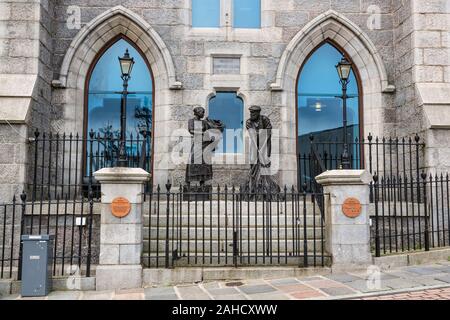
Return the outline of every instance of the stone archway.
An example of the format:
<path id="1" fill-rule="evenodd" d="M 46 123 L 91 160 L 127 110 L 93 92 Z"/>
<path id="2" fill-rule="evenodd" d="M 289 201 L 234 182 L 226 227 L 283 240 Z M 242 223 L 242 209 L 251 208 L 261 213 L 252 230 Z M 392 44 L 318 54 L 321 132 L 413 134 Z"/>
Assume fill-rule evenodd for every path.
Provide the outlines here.
<path id="1" fill-rule="evenodd" d="M 389 84 L 385 67 L 376 48 L 369 38 L 359 27 L 344 16 L 332 10 L 320 15 L 310 22 L 291 40 L 281 58 L 277 71 L 276 80 L 271 86 L 275 100 L 279 102 L 278 106 L 281 114 L 281 132 L 280 151 L 283 156 L 281 179 L 283 184 L 296 185 L 296 122 L 296 90 L 298 74 L 301 67 L 308 58 L 311 52 L 315 50 L 317 46 L 328 39 L 338 45 L 350 56 L 359 72 L 362 88 L 363 96 L 361 97 L 364 108 L 364 126 L 365 132 L 375 135 L 381 135 L 383 131 L 383 93 L 390 93 L 395 91 L 395 87 Z"/>
<path id="2" fill-rule="evenodd" d="M 54 81 L 53 85 L 62 90 L 64 119 L 60 130 L 67 132 L 80 132 L 84 122 L 83 115 L 85 104 L 85 84 L 88 71 L 96 56 L 109 41 L 120 35 L 124 35 L 137 46 L 144 55 L 150 65 L 154 82 L 154 112 L 155 116 L 154 123 L 155 140 L 153 153 L 154 171 L 154 182 L 158 183 L 166 180 L 169 168 L 165 160 L 167 156 L 170 137 L 170 126 L 166 125 L 170 118 L 170 107 L 174 104 L 172 96 L 168 90 L 182 89 L 182 84 L 176 81 L 175 68 L 169 50 L 155 30 L 143 19 L 132 11 L 121 6 L 117 6 L 108 10 L 94 19 L 79 32 L 72 42 L 64 58 L 60 72 L 59 80 Z"/>

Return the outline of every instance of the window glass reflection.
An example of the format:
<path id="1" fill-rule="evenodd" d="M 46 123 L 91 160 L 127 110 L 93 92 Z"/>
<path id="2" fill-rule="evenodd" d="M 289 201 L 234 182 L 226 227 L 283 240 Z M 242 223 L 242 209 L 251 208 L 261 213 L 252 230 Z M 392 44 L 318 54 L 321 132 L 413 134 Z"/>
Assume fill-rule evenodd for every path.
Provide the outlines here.
<path id="1" fill-rule="evenodd" d="M 145 169 L 150 170 L 151 140 L 153 100 L 152 83 L 152 78 L 147 65 L 140 53 L 129 43 L 125 39 L 120 39 L 105 51 L 95 66 L 90 76 L 87 104 L 87 131 L 93 131 L 103 137 L 115 138 L 113 142 L 100 141 L 93 144 L 94 161 L 93 170 L 106 166 L 111 166 L 118 153 L 118 140 L 120 136 L 120 115 L 123 85 L 118 57 L 123 55 L 127 48 L 135 63 L 129 82 L 127 101 L 126 111 L 127 115 L 127 126 L 126 135 L 127 139 L 126 150 L 131 166 L 139 166 L 140 154 L 145 151 L 147 158 Z M 144 131 L 147 137 L 145 149 L 143 145 L 143 135 Z"/>
<path id="2" fill-rule="evenodd" d="M 298 151 L 300 155 L 300 164 L 302 172 L 302 179 L 310 180 L 308 171 L 310 148 L 310 135 L 314 135 L 314 141 L 319 143 L 317 147 L 322 159 L 326 155 L 330 161 L 326 163 L 328 169 L 335 169 L 340 163 L 340 156 L 343 150 L 343 118 L 342 99 L 336 97 L 342 95 L 342 88 L 338 74 L 335 67 L 342 58 L 342 53 L 330 44 L 326 43 L 317 49 L 304 65 L 299 77 L 297 102 L 298 108 Z M 348 85 L 347 116 L 348 125 L 347 129 L 348 141 L 353 142 L 359 138 L 359 101 L 358 84 L 353 70 L 350 76 L 350 81 Z M 354 145 L 350 145 L 350 152 L 353 168 L 359 167 L 360 158 L 359 151 Z M 332 145 L 319 144 L 321 143 L 336 142 Z"/>
<path id="3" fill-rule="evenodd" d="M 220 0 L 192 0 L 192 27 L 200 27 L 218 28 L 220 24 Z"/>
<path id="4" fill-rule="evenodd" d="M 233 0 L 233 28 L 260 28 L 261 24 L 261 5 L 260 0 Z"/>
<path id="5" fill-rule="evenodd" d="M 218 92 L 215 96 L 210 99 L 209 104 L 209 118 L 220 120 L 225 124 L 225 130 L 223 134 L 222 139 L 216 150 L 217 153 L 243 153 L 243 100 L 235 94 L 237 92 Z"/>

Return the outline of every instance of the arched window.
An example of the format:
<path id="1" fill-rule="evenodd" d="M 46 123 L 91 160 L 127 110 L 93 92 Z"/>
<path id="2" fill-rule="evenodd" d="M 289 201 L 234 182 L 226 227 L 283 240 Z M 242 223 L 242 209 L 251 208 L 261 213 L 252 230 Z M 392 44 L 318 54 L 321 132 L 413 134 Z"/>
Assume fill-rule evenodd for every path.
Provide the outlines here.
<path id="1" fill-rule="evenodd" d="M 327 42 L 315 50 L 303 66 L 299 75 L 297 92 L 298 122 L 298 151 L 300 155 L 300 168 L 303 179 L 310 180 L 308 169 L 310 146 L 310 135 L 312 134 L 322 156 L 326 153 L 327 169 L 334 169 L 339 166 L 342 152 L 343 132 L 343 109 L 342 99 L 338 98 L 342 93 L 342 86 L 335 66 L 341 61 L 343 54 L 334 46 Z M 347 132 L 348 142 L 354 142 L 360 135 L 360 109 L 359 92 L 357 78 L 352 70 L 350 77 L 350 81 L 348 85 L 347 115 L 348 125 Z M 353 167 L 358 166 L 359 159 L 358 151 L 350 144 Z M 320 144 L 324 143 L 337 142 L 330 145 Z"/>
<path id="2" fill-rule="evenodd" d="M 123 85 L 118 57 L 123 56 L 127 48 L 135 62 L 129 82 L 127 102 L 127 126 L 126 135 L 128 140 L 126 146 L 131 166 L 138 166 L 140 160 L 136 158 L 143 149 L 150 158 L 151 153 L 151 138 L 153 106 L 153 82 L 151 73 L 146 62 L 137 49 L 124 38 L 120 38 L 104 51 L 95 63 L 88 78 L 86 116 L 86 128 L 88 132 L 92 130 L 102 136 L 119 137 L 120 131 L 120 114 Z M 104 161 L 114 158 L 115 146 L 94 146 L 99 155 L 95 157 L 94 170 L 109 164 Z M 145 149 L 141 148 L 144 130 L 148 137 Z M 147 159 L 146 169 L 150 170 L 149 164 L 151 159 Z M 140 139 L 141 143 L 137 144 L 135 139 Z"/>
<path id="3" fill-rule="evenodd" d="M 219 153 L 243 153 L 243 112 L 244 104 L 242 99 L 234 92 L 217 92 L 216 95 L 209 100 L 208 117 L 222 121 L 225 125 L 225 129 L 222 140 L 218 145 L 216 152 Z"/>

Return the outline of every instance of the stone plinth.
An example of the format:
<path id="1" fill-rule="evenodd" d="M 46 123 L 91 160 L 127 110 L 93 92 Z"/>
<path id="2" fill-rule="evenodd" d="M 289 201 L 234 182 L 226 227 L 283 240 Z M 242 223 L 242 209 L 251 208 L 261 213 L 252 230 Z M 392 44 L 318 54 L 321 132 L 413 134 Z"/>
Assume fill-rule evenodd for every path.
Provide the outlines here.
<path id="1" fill-rule="evenodd" d="M 137 288 L 142 286 L 142 273 L 141 258 L 143 246 L 143 228 L 142 207 L 144 187 L 144 182 L 149 179 L 150 174 L 139 168 L 105 168 L 94 173 L 95 179 L 101 183 L 101 202 L 100 253 L 99 265 L 96 270 L 96 290 Z M 112 213 L 112 201 L 119 197 L 127 199 L 130 203 L 131 208 L 129 214 L 122 218 L 115 217 Z"/>
<path id="2" fill-rule="evenodd" d="M 332 171 L 328 171 L 316 177 L 317 182 L 324 186 L 324 193 L 331 195 L 325 198 L 326 249 L 331 256 L 334 270 L 362 268 L 372 263 L 372 258 L 370 248 L 369 188 L 369 184 L 373 177 L 367 171 L 359 170 L 336 170 Z M 355 218 L 350 218 L 345 215 L 343 211 L 343 205 L 347 198 L 355 198 L 360 202 L 361 206 L 360 215 Z"/>

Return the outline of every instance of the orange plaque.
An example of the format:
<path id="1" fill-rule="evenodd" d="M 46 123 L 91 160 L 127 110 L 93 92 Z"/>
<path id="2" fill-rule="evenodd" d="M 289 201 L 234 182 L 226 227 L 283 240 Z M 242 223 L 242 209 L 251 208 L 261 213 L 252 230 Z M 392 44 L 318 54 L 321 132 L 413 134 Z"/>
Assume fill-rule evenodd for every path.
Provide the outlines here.
<path id="1" fill-rule="evenodd" d="M 122 197 L 119 197 L 112 200 L 111 209 L 113 215 L 118 218 L 122 218 L 127 216 L 130 212 L 131 208 L 131 204 L 130 203 L 126 198 Z"/>
<path id="2" fill-rule="evenodd" d="M 345 216 L 349 218 L 357 218 L 361 213 L 361 204 L 359 200 L 355 198 L 349 198 L 344 201 L 344 202 L 342 206 L 342 210 Z"/>

